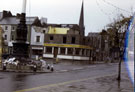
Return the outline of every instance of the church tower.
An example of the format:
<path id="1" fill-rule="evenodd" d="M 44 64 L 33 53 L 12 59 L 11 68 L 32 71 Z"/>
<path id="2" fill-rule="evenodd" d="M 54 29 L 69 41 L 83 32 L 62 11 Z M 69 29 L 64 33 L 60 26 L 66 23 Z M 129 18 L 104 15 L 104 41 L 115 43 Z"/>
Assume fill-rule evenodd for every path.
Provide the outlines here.
<path id="1" fill-rule="evenodd" d="M 82 5 L 81 10 L 79 23 L 80 30 L 80 34 L 81 36 L 85 36 L 85 32 L 84 21 L 84 11 L 83 2 L 82 0 Z"/>

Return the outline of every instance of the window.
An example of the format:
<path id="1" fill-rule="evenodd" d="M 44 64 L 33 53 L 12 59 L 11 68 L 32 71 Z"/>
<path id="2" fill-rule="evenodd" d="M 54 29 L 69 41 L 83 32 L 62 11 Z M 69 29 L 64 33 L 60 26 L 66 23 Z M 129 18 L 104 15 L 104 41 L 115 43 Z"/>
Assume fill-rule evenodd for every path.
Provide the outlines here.
<path id="1" fill-rule="evenodd" d="M 12 30 L 15 30 L 15 28 L 16 27 L 12 26 Z"/>
<path id="2" fill-rule="evenodd" d="M 6 36 L 5 34 L 4 39 L 7 40 L 7 35 Z"/>
<path id="3" fill-rule="evenodd" d="M 45 33 L 45 30 L 43 30 L 43 33 Z"/>
<path id="4" fill-rule="evenodd" d="M 42 50 L 35 50 L 33 49 L 32 51 L 33 55 L 42 55 Z"/>
<path id="5" fill-rule="evenodd" d="M 65 48 L 60 48 L 60 54 L 65 54 Z"/>
<path id="6" fill-rule="evenodd" d="M 86 51 L 86 55 L 89 56 L 90 56 L 90 50 L 87 49 Z"/>
<path id="7" fill-rule="evenodd" d="M 5 30 L 8 30 L 8 26 L 5 26 Z"/>
<path id="8" fill-rule="evenodd" d="M 74 44 L 75 44 L 75 37 L 72 37 L 72 39 L 71 43 Z"/>
<path id="9" fill-rule="evenodd" d="M 85 51 L 86 50 L 82 49 L 82 55 L 85 56 Z"/>
<path id="10" fill-rule="evenodd" d="M 40 36 L 36 36 L 36 42 L 40 42 Z"/>
<path id="11" fill-rule="evenodd" d="M 51 54 L 52 52 L 52 47 L 46 47 L 46 53 Z"/>
<path id="12" fill-rule="evenodd" d="M 12 35 L 12 40 L 14 40 L 14 35 Z"/>
<path id="13" fill-rule="evenodd" d="M 50 36 L 50 40 L 53 40 L 53 36 Z"/>
<path id="14" fill-rule="evenodd" d="M 80 53 L 80 49 L 78 48 L 74 49 L 76 50 L 75 53 L 77 55 L 81 54 Z"/>
<path id="15" fill-rule="evenodd" d="M 67 41 L 66 37 L 63 37 L 63 43 L 66 43 L 66 39 Z"/>
<path id="16" fill-rule="evenodd" d="M 73 55 L 73 48 L 68 48 L 68 55 Z"/>

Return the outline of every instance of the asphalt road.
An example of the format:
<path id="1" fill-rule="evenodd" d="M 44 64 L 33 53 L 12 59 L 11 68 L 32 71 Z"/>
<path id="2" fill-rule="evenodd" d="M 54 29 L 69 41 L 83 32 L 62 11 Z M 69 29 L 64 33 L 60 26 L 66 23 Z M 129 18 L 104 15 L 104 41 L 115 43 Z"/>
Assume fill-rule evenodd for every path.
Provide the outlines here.
<path id="1" fill-rule="evenodd" d="M 95 78 L 99 78 L 105 76 L 116 74 L 117 74 L 118 64 L 102 64 L 100 65 L 96 65 L 86 68 L 78 70 L 62 72 L 46 73 L 42 74 L 26 73 L 27 74 L 17 73 L 1 72 L 0 75 L 0 92 L 27 92 L 29 90 L 37 90 L 36 92 L 38 92 L 38 88 L 39 89 L 47 86 L 48 85 L 58 84 L 62 83 L 63 85 L 67 83 L 70 83 L 79 81 L 84 80 Z M 122 64 L 122 72 L 126 72 L 126 70 L 124 66 L 124 64 Z M 23 90 L 26 89 L 28 90 Z"/>

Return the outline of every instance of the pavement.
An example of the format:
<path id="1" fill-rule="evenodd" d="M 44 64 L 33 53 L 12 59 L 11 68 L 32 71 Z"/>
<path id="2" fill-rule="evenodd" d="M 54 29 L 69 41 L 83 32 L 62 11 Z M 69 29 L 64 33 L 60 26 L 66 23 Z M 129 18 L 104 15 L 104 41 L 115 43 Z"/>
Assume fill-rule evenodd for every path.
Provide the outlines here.
<path id="1" fill-rule="evenodd" d="M 127 75 L 123 73 L 122 76 L 123 74 L 121 82 L 116 81 L 116 79 L 115 79 L 117 75 L 109 75 L 101 77 L 88 78 L 76 80 L 64 82 L 60 83 L 52 84 L 47 85 L 33 88 L 21 90 L 15 91 L 16 92 L 134 92 L 134 90 L 133 86 L 130 81 Z"/>
<path id="2" fill-rule="evenodd" d="M 124 75 L 122 78 L 122 81 L 118 83 L 115 78 L 116 75 L 111 75 L 113 76 L 107 76 L 96 78 L 92 78 L 87 80 L 77 81 L 79 82 L 75 81 L 70 83 L 67 83 L 51 87 L 46 88 L 43 90 L 41 91 L 40 89 L 38 92 L 134 92 L 133 86 L 132 85 L 130 81 L 127 76 L 128 75 Z M 30 91 L 32 92 L 36 92 L 37 91 Z"/>
<path id="3" fill-rule="evenodd" d="M 54 71 L 53 72 L 66 72 L 71 71 L 82 70 L 88 68 L 96 68 L 99 64 L 101 66 L 117 64 L 118 63 L 109 63 L 105 64 L 102 62 L 97 63 L 93 64 L 82 64 L 78 61 L 71 62 L 73 61 L 68 62 L 64 60 L 63 59 L 63 63 L 62 61 L 58 63 L 55 63 L 53 64 L 53 60 L 54 59 L 48 59 L 46 60 L 47 64 L 48 64 L 52 65 L 52 63 L 54 68 Z M 20 70 L 9 68 L 8 67 L 6 71 L 3 71 L 1 67 L 0 68 L 0 72 L 10 72 L 23 73 L 33 73 L 33 70 L 27 69 L 22 69 Z M 44 68 L 44 70 L 37 70 L 36 73 L 52 73 L 51 71 L 46 68 L 48 67 Z"/>
<path id="4" fill-rule="evenodd" d="M 121 81 L 119 82 L 116 80 L 117 76 L 118 63 L 97 64 L 85 65 L 70 63 L 60 62 L 62 63 L 54 64 L 54 69 L 55 69 L 54 73 L 32 74 L 34 73 L 10 73 L 0 72 L 0 82 L 3 84 L 0 84 L 0 88 L 2 92 L 134 92 L 134 88 L 131 82 L 126 69 L 124 63 L 122 63 L 122 72 Z M 6 88 L 4 88 L 4 86 L 9 86 Z M 50 63 L 50 64 L 52 63 L 48 62 L 46 63 Z"/>
<path id="5" fill-rule="evenodd" d="M 54 64 L 55 73 L 56 72 L 65 72 L 72 71 L 81 70 L 89 68 L 95 68 L 99 65 L 102 66 L 109 65 L 118 64 L 116 63 L 102 64 L 95 64 L 83 65 L 79 64 L 65 63 L 60 63 L 58 64 Z"/>

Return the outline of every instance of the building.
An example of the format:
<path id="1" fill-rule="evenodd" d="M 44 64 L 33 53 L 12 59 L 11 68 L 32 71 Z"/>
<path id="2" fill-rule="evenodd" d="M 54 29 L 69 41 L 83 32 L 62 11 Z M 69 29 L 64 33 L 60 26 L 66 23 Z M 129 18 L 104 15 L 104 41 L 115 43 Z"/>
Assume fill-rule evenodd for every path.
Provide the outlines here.
<path id="1" fill-rule="evenodd" d="M 79 24 L 48 24 L 48 30 L 45 34 L 44 52 L 43 57 L 46 58 L 57 58 L 61 59 L 78 60 L 89 60 L 90 58 L 90 53 L 92 49 L 91 47 L 84 44 L 84 38 L 85 40 L 84 32 L 85 34 L 84 20 L 83 3 L 82 4 L 82 5 L 80 17 Z"/>
<path id="2" fill-rule="evenodd" d="M 89 59 L 92 61 L 99 61 L 100 60 L 100 56 L 101 42 L 101 37 L 100 33 L 96 32 L 98 33 L 93 32 L 89 32 L 88 36 L 85 37 L 85 45 L 91 46 L 93 48 L 90 55 L 91 58 Z"/>
<path id="3" fill-rule="evenodd" d="M 12 54 L 13 52 L 13 42 L 15 41 L 16 37 L 16 32 L 17 26 L 20 20 L 20 14 L 18 14 L 15 16 L 11 14 L 12 13 L 8 11 L 4 11 L 0 13 L 0 19 L 1 17 L 0 22 L 0 24 L 2 28 L 3 32 L 4 31 L 3 35 L 4 41 L 4 46 L 5 44 L 4 49 L 4 53 Z M 31 38 L 31 34 L 33 35 L 36 33 L 33 33 L 38 31 L 35 31 L 39 29 L 34 27 L 38 26 L 36 27 L 38 27 L 42 25 L 45 25 L 47 21 L 47 19 L 46 18 L 42 18 L 40 19 L 37 17 L 26 17 L 26 22 L 28 30 L 27 39 L 27 43 L 28 43 L 33 46 L 36 45 L 31 41 L 33 41 L 32 38 L 34 39 L 33 36 Z M 30 56 L 32 54 L 31 52 Z M 32 48 L 31 46 L 30 48 Z M 32 51 L 31 49 L 30 51 Z M 43 41 L 42 42 L 43 44 Z"/>
<path id="4" fill-rule="evenodd" d="M 44 39 L 45 33 L 47 30 L 47 23 L 46 25 L 47 21 L 46 19 L 43 23 L 44 18 L 43 20 L 43 17 L 40 21 L 39 19 L 36 23 L 35 22 L 31 28 L 31 33 L 30 48 L 30 54 L 31 58 L 36 58 L 36 56 L 38 56 L 42 57 L 44 49 L 44 41 L 45 37 Z M 41 21 L 42 19 L 42 23 Z"/>
<path id="5" fill-rule="evenodd" d="M 80 60 L 89 60 L 89 54 L 88 54 L 91 48 L 88 46 L 82 44 L 83 37 L 81 37 L 79 33 L 80 30 L 75 29 L 74 30 L 74 26 L 78 26 L 74 24 L 62 24 L 64 25 L 60 24 L 62 25 L 49 25 L 48 29 L 49 27 L 48 33 L 45 34 L 45 42 L 44 47 L 45 45 L 43 57 L 48 58 L 56 58 L 63 59 Z M 79 25 L 78 28 L 79 29 Z"/>
<path id="6" fill-rule="evenodd" d="M 110 53 L 108 52 L 110 52 L 109 39 L 109 34 L 104 30 L 101 32 L 90 32 L 86 38 L 85 39 L 85 44 L 91 46 L 93 49 L 91 53 L 91 60 L 94 61 L 102 62 L 103 61 L 108 61 L 106 60 L 110 57 Z"/>
<path id="7" fill-rule="evenodd" d="M 82 4 L 79 22 L 78 24 L 47 24 L 47 20 L 46 18 L 42 18 L 40 19 L 37 17 L 26 17 L 26 22 L 28 30 L 27 41 L 30 45 L 30 49 L 29 54 L 31 58 L 36 58 L 36 56 L 41 57 L 39 56 L 46 58 L 57 58 L 61 59 L 80 60 L 90 60 L 92 55 L 92 51 L 93 49 L 91 46 L 91 44 L 85 44 L 85 36 L 84 17 L 83 2 Z M 15 16 L 13 16 L 10 12 L 6 11 L 6 13 L 0 13 L 1 17 L 0 18 L 0 25 L 1 25 L 4 32 L 3 36 L 4 38 L 5 46 L 3 46 L 7 49 L 5 49 L 5 53 L 13 54 L 13 45 L 12 43 L 15 41 L 16 37 L 16 29 L 18 24 L 20 20 L 20 14 L 18 14 Z"/>

